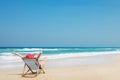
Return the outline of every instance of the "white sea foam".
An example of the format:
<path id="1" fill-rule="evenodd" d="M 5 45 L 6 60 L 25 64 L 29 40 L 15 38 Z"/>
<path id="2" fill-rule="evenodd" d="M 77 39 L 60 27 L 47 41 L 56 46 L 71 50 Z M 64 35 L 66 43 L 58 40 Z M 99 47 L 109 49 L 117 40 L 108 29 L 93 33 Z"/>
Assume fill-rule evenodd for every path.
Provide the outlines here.
<path id="1" fill-rule="evenodd" d="M 14 49 L 14 51 L 53 51 L 60 50 L 58 48 L 48 49 L 50 48 L 25 48 L 21 49 Z"/>
<path id="2" fill-rule="evenodd" d="M 56 51 L 60 49 L 54 48 L 55 49 L 51 49 L 45 48 L 47 49 L 40 49 L 43 51 Z"/>
<path id="3" fill-rule="evenodd" d="M 24 52 L 18 52 L 23 54 L 32 53 L 37 54 L 41 51 L 28 51 Z"/>
<path id="4" fill-rule="evenodd" d="M 71 53 L 67 53 L 53 54 L 44 54 L 43 52 L 43 56 L 42 54 L 41 59 L 45 57 L 47 57 L 49 59 L 58 59 L 65 58 L 78 57 L 82 57 L 95 56 L 103 55 L 116 54 L 120 54 L 120 51 L 118 50 L 116 51 L 111 51 L 97 52 L 85 52 Z M 11 61 L 15 62 L 19 62 L 21 59 L 17 56 L 14 55 L 10 53 L 2 53 L 0 54 L 4 54 L 0 56 L 0 60 L 2 60 L 8 62 L 13 62 Z M 36 51 L 36 53 L 37 53 L 37 52 Z"/>
<path id="5" fill-rule="evenodd" d="M 38 51 L 42 49 L 39 48 L 25 48 L 21 49 L 13 49 L 16 51 Z"/>
<path id="6" fill-rule="evenodd" d="M 10 52 L 6 53 L 0 53 L 1 56 L 12 56 L 15 55 Z M 18 52 L 24 54 L 28 53 L 32 53 L 36 54 L 40 53 L 38 51 L 30 52 L 32 51 L 29 51 L 25 52 Z"/>
<path id="7" fill-rule="evenodd" d="M 22 60 L 18 57 L 14 56 L 0 56 L 0 58 L 1 62 L 0 63 L 1 63 L 4 62 L 2 63 L 9 62 L 18 62 Z"/>
<path id="8" fill-rule="evenodd" d="M 5 52 L 7 53 L 0 53 L 0 55 L 4 56 L 8 56 L 13 55 L 12 53 L 8 52 L 9 53 Z"/>
<path id="9" fill-rule="evenodd" d="M 86 57 L 91 56 L 95 56 L 99 55 L 97 56 L 102 55 L 115 54 L 120 54 L 120 51 L 106 51 L 102 52 L 86 52 L 72 53 L 65 53 L 61 54 L 63 53 L 59 54 L 49 55 L 44 55 L 49 59 L 57 59 L 64 58 L 77 57 Z"/>

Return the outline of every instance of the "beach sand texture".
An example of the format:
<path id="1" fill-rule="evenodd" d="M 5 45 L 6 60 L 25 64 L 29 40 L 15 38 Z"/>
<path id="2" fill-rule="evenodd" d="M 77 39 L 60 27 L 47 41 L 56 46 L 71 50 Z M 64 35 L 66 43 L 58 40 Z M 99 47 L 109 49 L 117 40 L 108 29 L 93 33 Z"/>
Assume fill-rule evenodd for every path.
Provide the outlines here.
<path id="1" fill-rule="evenodd" d="M 101 64 L 95 64 L 81 65 L 65 66 L 47 67 L 45 68 L 46 74 L 39 74 L 37 77 L 33 78 L 27 78 L 21 77 L 22 69 L 23 68 L 19 69 L 10 69 L 6 70 L 8 69 L 2 70 L 0 72 L 0 80 L 9 80 L 7 79 L 12 80 L 120 80 L 120 56 L 118 55 L 114 56 L 116 55 L 113 56 L 109 58 L 114 60 L 114 62 Z"/>

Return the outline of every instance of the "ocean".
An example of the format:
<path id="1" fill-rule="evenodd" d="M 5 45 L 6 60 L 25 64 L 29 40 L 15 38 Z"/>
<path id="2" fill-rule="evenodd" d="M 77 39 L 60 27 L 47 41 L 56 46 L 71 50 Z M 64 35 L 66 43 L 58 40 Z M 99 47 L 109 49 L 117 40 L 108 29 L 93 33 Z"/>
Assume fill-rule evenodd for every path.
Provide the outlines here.
<path id="1" fill-rule="evenodd" d="M 85 57 L 92 56 L 107 55 L 112 54 L 112 55 L 116 54 L 120 54 L 120 49 L 119 47 L 115 48 L 117 47 L 13 47 L 15 48 L 11 47 L 12 48 L 6 47 L 1 47 L 0 50 L 0 60 L 2 60 L 8 62 L 15 62 L 20 61 L 16 55 L 11 54 L 11 52 L 16 52 L 21 54 L 24 55 L 28 53 L 33 53 L 37 55 L 41 50 L 43 53 L 41 57 L 41 58 L 46 57 L 49 59 L 59 59 L 64 58 L 79 57 Z"/>

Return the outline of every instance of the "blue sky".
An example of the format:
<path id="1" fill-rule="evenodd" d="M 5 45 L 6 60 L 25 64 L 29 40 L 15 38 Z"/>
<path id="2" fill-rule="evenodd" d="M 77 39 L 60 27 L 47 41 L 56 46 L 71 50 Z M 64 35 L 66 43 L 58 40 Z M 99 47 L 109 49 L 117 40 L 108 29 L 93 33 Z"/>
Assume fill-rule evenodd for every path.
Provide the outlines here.
<path id="1" fill-rule="evenodd" d="M 109 46 L 116 47 L 120 46 L 120 17 L 120 1 L 118 0 L 0 0 L 0 46 L 2 47 L 12 46 L 10 47 L 17 46 L 37 46 L 35 47 L 41 46 L 45 47 L 46 46 L 50 46 L 54 47 L 55 46 L 60 47 L 58 46 L 66 47 L 64 46 L 71 47 L 88 47 L 93 46 L 91 47 L 97 46 L 99 47 L 104 46 L 102 47 Z"/>

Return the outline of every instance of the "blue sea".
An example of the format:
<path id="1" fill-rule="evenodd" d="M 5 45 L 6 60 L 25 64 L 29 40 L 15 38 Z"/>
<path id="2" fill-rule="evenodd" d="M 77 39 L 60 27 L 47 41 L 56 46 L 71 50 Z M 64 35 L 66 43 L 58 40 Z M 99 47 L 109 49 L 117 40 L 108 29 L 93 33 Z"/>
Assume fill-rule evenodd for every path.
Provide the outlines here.
<path id="1" fill-rule="evenodd" d="M 112 62 L 112 60 L 108 57 L 111 56 L 120 54 L 120 47 L 0 47 L 0 69 L 10 69 L 19 68 L 23 68 L 24 63 L 23 62 L 21 58 L 13 54 L 10 53 L 12 52 L 16 52 L 22 54 L 20 55 L 24 55 L 28 53 L 33 53 L 37 55 L 38 53 L 42 51 L 43 53 L 41 57 L 39 58 L 42 59 L 45 57 L 47 57 L 48 60 L 46 64 L 47 67 L 62 66 L 80 65 L 97 64 Z"/>
<path id="2" fill-rule="evenodd" d="M 19 61 L 18 57 L 15 55 L 11 54 L 11 52 L 17 52 L 23 55 L 24 55 L 28 53 L 33 53 L 37 55 L 41 50 L 43 53 L 41 57 L 41 58 L 46 57 L 49 59 L 60 59 L 65 58 L 80 57 L 84 57 L 93 56 L 106 55 L 113 54 L 111 55 L 116 54 L 120 54 L 120 49 L 119 47 L 115 48 L 117 47 L 1 47 L 0 50 L 0 60 L 3 60 L 7 62 L 15 62 Z"/>

